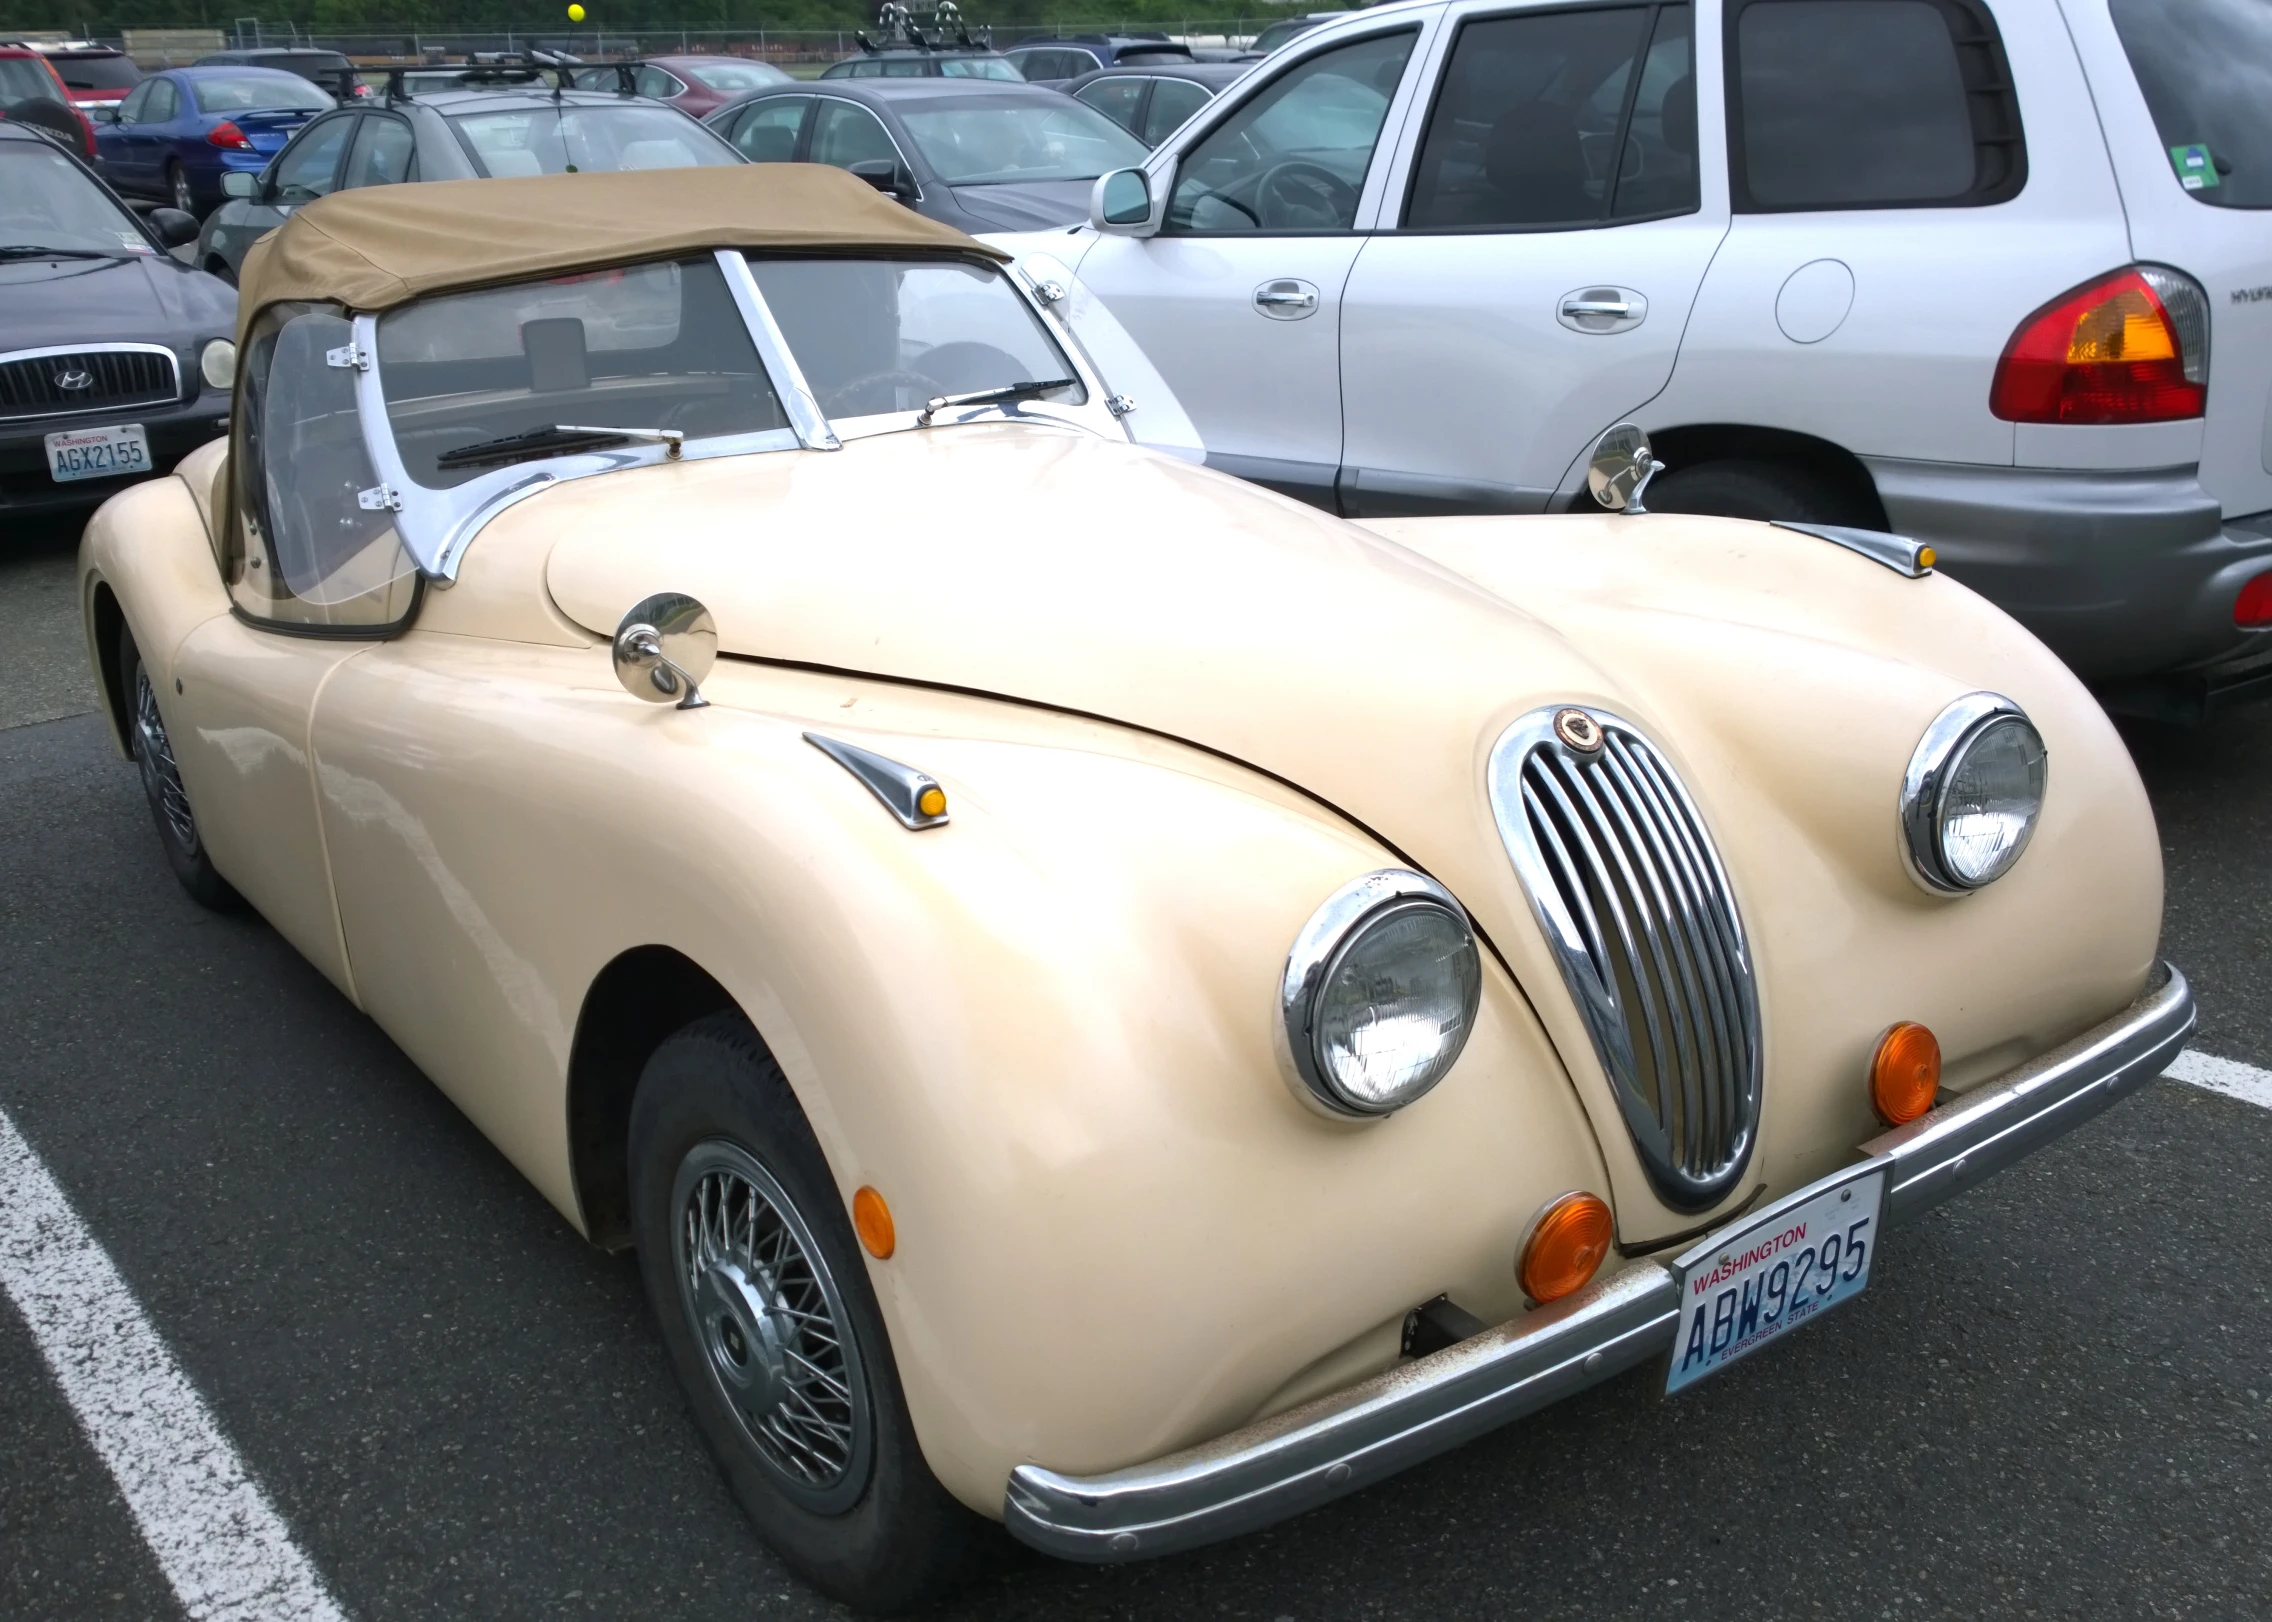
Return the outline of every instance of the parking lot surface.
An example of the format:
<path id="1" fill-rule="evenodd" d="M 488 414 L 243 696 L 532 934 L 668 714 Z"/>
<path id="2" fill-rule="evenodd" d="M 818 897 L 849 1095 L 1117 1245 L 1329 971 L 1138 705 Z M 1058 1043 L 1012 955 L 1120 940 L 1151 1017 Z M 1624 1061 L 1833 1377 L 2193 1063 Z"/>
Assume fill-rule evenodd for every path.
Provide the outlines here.
<path id="1" fill-rule="evenodd" d="M 797 1584 L 752 1536 L 703 1452 L 648 1322 L 633 1260 L 589 1249 L 392 1045 L 258 919 L 198 910 L 163 867 L 137 782 L 96 716 L 71 597 L 69 530 L 11 534 L 0 558 L 0 1091 L 0 1107 L 63 1189 L 339 1606 L 349 1616 L 821 1617 L 841 1613 Z M 2020 1167 L 1891 1238 L 1865 1295 L 1808 1333 L 1668 1404 L 1636 1373 L 1265 1535 L 1153 1564 L 1093 1571 L 1006 1550 L 999 1571 L 949 1613 L 974 1617 L 2229 1616 L 2272 1613 L 2272 1543 L 2262 1525 L 2272 1447 L 2272 1110 L 2166 1079 Z M 2165 950 L 2197 985 L 2203 1052 L 2272 1068 L 2272 706 L 2197 732 L 2132 734 L 2162 825 L 2170 885 Z M 160 1563 L 17 1312 L 0 1310 L 0 1617 L 180 1615 Z"/>

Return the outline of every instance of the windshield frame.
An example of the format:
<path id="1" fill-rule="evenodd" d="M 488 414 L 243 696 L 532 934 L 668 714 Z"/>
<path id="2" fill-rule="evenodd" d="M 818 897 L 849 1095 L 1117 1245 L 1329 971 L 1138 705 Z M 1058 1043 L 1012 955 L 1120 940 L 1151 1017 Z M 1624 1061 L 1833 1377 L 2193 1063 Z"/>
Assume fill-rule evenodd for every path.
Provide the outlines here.
<path id="1" fill-rule="evenodd" d="M 952 253 L 937 256 L 963 263 L 981 262 L 1021 298 L 1065 357 L 1086 398 L 1080 406 L 1033 400 L 952 408 L 923 424 L 919 409 L 837 420 L 824 415 L 741 250 L 711 250 L 790 427 L 683 440 L 676 453 L 663 444 L 635 444 L 531 458 L 489 470 L 454 486 L 427 487 L 413 478 L 396 444 L 379 360 L 379 324 L 391 311 L 353 315 L 351 345 L 330 355 L 330 364 L 355 368 L 357 411 L 370 459 L 381 483 L 358 499 L 396 510 L 399 537 L 424 577 L 444 586 L 454 580 L 466 549 L 490 519 L 516 503 L 562 482 L 674 460 L 692 461 L 790 450 L 836 451 L 847 441 L 893 432 L 926 431 L 974 422 L 1036 420 L 1126 441 L 1134 439 L 1123 421 L 1129 407 L 1121 397 L 1108 395 L 1098 369 L 1071 329 L 1060 289 L 1050 298 L 1022 268 Z M 889 255 L 834 255 L 809 250 L 772 256 L 784 258 L 906 258 L 905 249 Z M 479 289 L 469 287 L 436 292 L 435 299 Z M 675 261 L 699 256 L 680 254 L 639 263 Z"/>

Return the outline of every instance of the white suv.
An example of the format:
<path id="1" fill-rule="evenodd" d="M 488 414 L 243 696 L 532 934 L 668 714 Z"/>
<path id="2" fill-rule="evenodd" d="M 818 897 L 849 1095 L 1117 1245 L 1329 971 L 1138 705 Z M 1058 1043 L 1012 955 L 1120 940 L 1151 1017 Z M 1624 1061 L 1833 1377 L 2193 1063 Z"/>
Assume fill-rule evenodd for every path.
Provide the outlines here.
<path id="1" fill-rule="evenodd" d="M 1574 5 L 1567 0 L 1430 0 L 1355 12 L 1293 42 L 1168 139 L 1145 167 L 1100 180 L 1090 225 L 1046 242 L 1135 337 L 1174 387 L 1215 465 L 1351 515 L 1557 510 L 1583 498 L 1583 452 L 1607 425 L 1638 420 L 1671 468 L 1648 490 L 1652 507 L 1898 529 L 1935 545 L 1948 569 L 2015 613 L 2121 706 L 2183 716 L 2272 675 L 2272 2 L 2255 0 L 1750 0 Z"/>

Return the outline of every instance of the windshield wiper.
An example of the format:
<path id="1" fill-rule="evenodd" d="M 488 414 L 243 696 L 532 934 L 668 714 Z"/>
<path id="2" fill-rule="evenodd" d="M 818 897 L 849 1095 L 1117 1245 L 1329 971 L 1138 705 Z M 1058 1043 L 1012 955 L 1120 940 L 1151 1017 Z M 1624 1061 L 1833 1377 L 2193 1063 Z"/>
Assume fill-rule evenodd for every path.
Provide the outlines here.
<path id="1" fill-rule="evenodd" d="M 990 389 L 955 395 L 943 395 L 929 399 L 917 419 L 918 426 L 927 428 L 938 411 L 957 407 L 1007 403 L 1036 397 L 1054 391 L 1075 386 L 1076 379 L 1062 378 L 1054 380 L 1028 381 Z"/>
<path id="2" fill-rule="evenodd" d="M 684 434 L 678 430 L 554 424 L 449 450 L 436 457 L 437 469 L 452 469 L 489 464 L 502 464 L 532 458 L 599 448 L 628 441 L 663 442 L 669 461 L 681 458 Z"/>
<path id="3" fill-rule="evenodd" d="M 117 250 L 99 250 L 26 244 L 0 245 L 0 259 L 54 258 L 59 259 L 120 259 L 134 256 Z"/>

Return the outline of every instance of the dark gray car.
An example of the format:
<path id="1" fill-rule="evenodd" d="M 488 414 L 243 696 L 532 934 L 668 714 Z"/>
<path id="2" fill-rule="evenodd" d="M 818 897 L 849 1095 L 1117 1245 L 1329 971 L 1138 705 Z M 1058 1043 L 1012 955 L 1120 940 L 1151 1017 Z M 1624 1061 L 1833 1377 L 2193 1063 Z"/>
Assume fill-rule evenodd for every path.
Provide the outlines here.
<path id="1" fill-rule="evenodd" d="M 1115 168 L 1140 164 L 1148 154 L 1141 142 L 1095 110 L 1045 87 L 946 79 L 836 81 L 761 91 L 729 103 L 705 121 L 753 162 L 818 161 L 851 170 L 927 217 L 972 233 L 1034 229 L 1085 221 L 1095 177 Z"/>
<path id="2" fill-rule="evenodd" d="M 229 197 L 206 220 L 196 248 L 197 265 L 233 280 L 250 246 L 298 206 L 337 189 L 401 182 L 532 175 L 572 169 L 593 171 L 723 164 L 740 161 L 733 149 L 684 113 L 639 97 L 590 91 L 558 91 L 534 82 L 524 85 L 506 83 L 412 95 L 394 93 L 329 113 L 305 125 L 260 175 L 232 174 L 224 183 Z"/>
<path id="3" fill-rule="evenodd" d="M 1183 63 L 1112 67 L 1087 73 L 1055 87 L 1105 114 L 1153 148 L 1230 85 L 1251 70 L 1251 63 Z"/>

